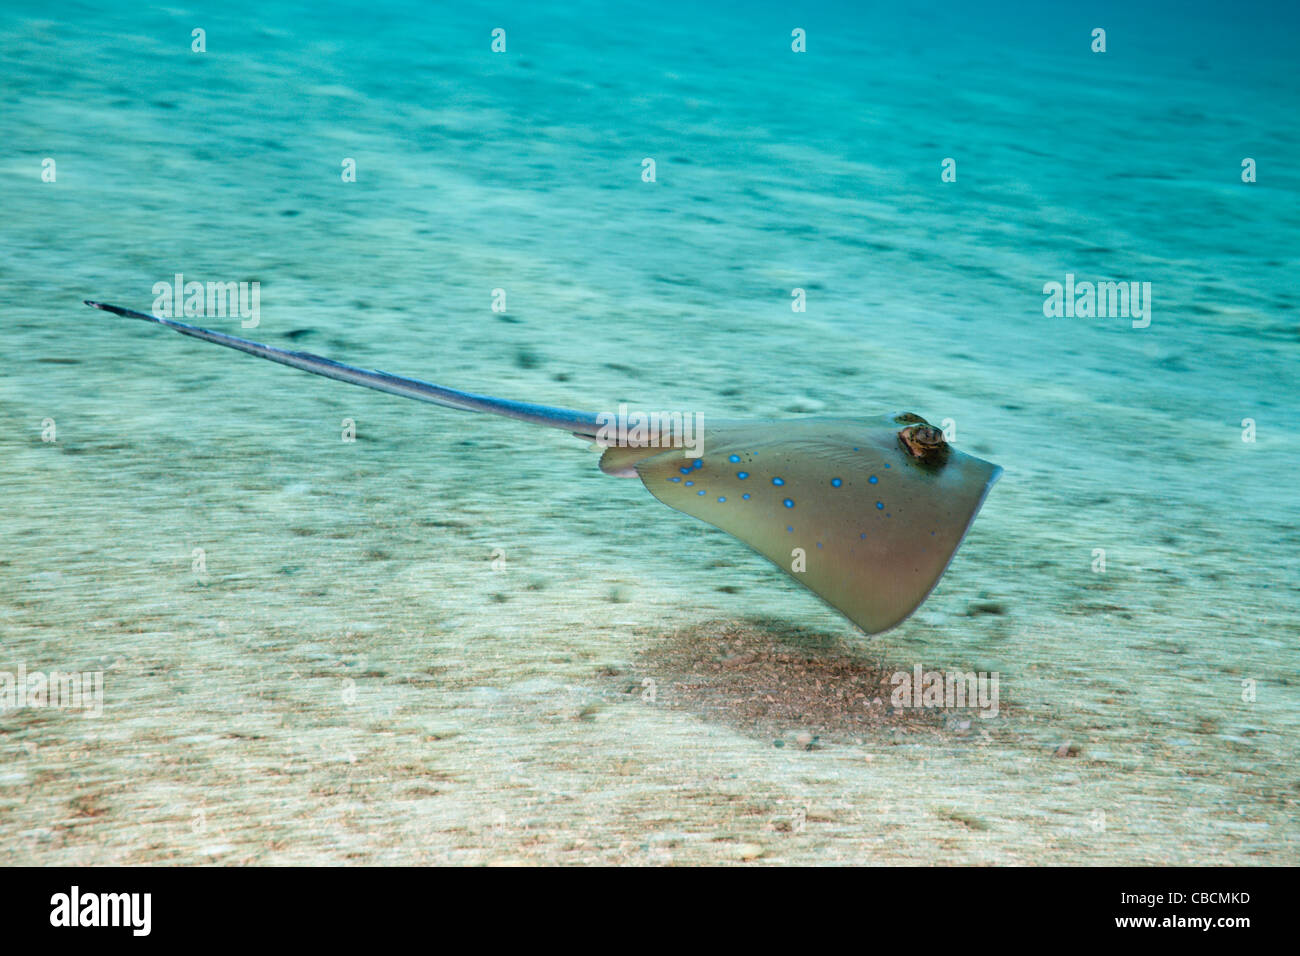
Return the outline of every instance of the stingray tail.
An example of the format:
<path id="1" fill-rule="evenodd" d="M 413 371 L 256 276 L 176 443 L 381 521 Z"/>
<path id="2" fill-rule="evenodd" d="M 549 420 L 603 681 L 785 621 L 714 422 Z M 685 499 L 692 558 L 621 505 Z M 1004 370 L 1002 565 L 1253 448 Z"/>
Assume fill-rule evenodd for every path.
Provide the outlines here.
<path id="1" fill-rule="evenodd" d="M 318 375 L 404 397 L 466 411 L 484 412 L 541 425 L 566 429 L 581 436 L 592 437 L 598 432 L 599 425 L 595 414 L 465 392 L 414 379 L 352 366 L 306 352 L 283 349 L 162 317 L 85 299 L 85 305 L 117 315 L 139 319 L 165 326 L 183 334 Z"/>

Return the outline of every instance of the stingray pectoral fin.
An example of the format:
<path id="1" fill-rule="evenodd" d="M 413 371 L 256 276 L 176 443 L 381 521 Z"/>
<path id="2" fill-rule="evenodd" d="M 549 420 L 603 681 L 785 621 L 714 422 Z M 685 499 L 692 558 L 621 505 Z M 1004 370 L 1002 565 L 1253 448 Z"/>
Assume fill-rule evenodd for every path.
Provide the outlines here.
<path id="1" fill-rule="evenodd" d="M 898 425 L 812 419 L 803 421 L 728 427 L 708 433 L 699 464 L 672 450 L 641 461 L 635 468 L 650 492 L 671 507 L 705 521 L 740 539 L 844 614 L 867 633 L 878 633 L 899 624 L 925 600 L 944 572 L 1001 469 L 993 464 L 950 449 L 942 466 L 918 464 L 898 442 Z"/>

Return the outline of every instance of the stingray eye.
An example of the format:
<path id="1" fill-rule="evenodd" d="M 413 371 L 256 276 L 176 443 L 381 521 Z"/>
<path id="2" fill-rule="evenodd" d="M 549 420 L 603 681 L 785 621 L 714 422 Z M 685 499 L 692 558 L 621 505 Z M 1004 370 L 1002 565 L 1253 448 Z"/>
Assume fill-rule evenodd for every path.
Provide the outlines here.
<path id="1" fill-rule="evenodd" d="M 928 425 L 928 422 L 922 417 L 914 413 L 899 413 L 894 416 L 893 421 L 898 424 L 917 424 Z"/>
<path id="2" fill-rule="evenodd" d="M 900 444 L 911 457 L 924 464 L 937 465 L 945 462 L 948 454 L 948 446 L 941 430 L 927 423 L 906 425 L 898 434 Z"/>

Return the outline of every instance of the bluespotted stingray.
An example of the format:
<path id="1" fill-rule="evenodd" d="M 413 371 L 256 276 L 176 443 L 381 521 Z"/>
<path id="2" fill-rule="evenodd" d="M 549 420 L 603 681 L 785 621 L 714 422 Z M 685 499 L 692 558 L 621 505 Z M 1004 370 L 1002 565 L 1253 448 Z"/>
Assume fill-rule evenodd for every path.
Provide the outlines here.
<path id="1" fill-rule="evenodd" d="M 868 418 L 811 417 L 784 421 L 720 421 L 706 425 L 694 444 L 698 454 L 689 457 L 682 448 L 608 443 L 599 463 L 605 474 L 640 478 L 651 494 L 670 507 L 707 522 L 741 540 L 819 596 L 870 635 L 884 631 L 904 621 L 934 590 L 1002 468 L 951 448 L 940 430 L 912 412 Z M 455 409 L 488 413 L 568 431 L 604 445 L 610 416 L 474 394 L 378 371 L 366 370 L 300 351 L 286 350 L 121 307 L 86 301 L 98 309 L 163 325 L 190 336 L 329 378 Z"/>

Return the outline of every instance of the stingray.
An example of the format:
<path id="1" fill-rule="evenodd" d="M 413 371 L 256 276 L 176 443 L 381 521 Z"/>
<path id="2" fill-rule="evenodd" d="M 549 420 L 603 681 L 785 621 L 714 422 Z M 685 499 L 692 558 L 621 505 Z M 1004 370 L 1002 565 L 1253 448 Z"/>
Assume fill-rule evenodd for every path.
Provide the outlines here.
<path id="1" fill-rule="evenodd" d="M 608 443 L 610 416 L 493 397 L 348 365 L 305 352 L 287 350 L 125 308 L 89 301 L 97 309 L 162 325 L 187 335 L 321 376 L 459 410 L 490 413 L 538 425 L 563 429 L 606 446 L 599 465 L 612 476 L 639 478 L 652 495 L 669 507 L 707 522 L 742 541 L 827 602 L 869 635 L 901 624 L 929 595 L 949 564 L 1002 468 L 956 450 L 941 431 L 913 412 L 856 418 L 810 417 L 791 420 L 719 421 L 706 424 L 692 447 L 652 445 L 634 427 L 622 442 Z"/>

